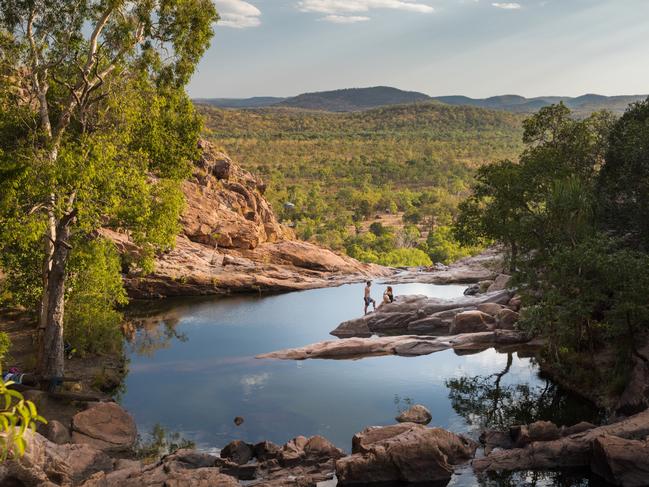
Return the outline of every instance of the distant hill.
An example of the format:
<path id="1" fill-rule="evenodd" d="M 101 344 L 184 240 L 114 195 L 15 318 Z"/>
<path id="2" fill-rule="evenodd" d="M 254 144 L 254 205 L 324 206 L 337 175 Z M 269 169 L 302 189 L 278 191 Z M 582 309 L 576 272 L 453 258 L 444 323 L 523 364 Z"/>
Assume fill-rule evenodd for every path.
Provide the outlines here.
<path id="1" fill-rule="evenodd" d="M 344 89 L 329 91 L 306 93 L 287 98 L 275 97 L 257 97 L 242 99 L 217 98 L 213 99 L 196 99 L 195 103 L 223 108 L 234 108 L 238 109 L 249 108 L 282 107 L 333 112 L 348 112 L 361 111 L 385 106 L 429 102 L 437 102 L 455 106 L 470 106 L 495 110 L 502 110 L 517 113 L 533 113 L 544 107 L 562 101 L 579 116 L 586 116 L 595 111 L 606 109 L 619 114 L 623 112 L 630 103 L 644 99 L 647 95 L 604 96 L 593 94 L 588 94 L 577 97 L 550 96 L 527 98 L 517 95 L 505 95 L 479 99 L 462 96 L 447 96 L 431 97 L 421 92 L 405 91 L 390 87 L 379 86 L 377 87 Z"/>
<path id="2" fill-rule="evenodd" d="M 277 97 L 267 97 L 261 96 L 259 97 L 255 97 L 242 99 L 230 98 L 202 98 L 194 99 L 194 102 L 203 105 L 210 105 L 222 108 L 234 108 L 238 109 L 245 108 L 260 108 L 277 104 L 285 100 L 285 98 Z"/>
<path id="3" fill-rule="evenodd" d="M 518 113 L 533 113 L 543 107 L 558 103 L 562 101 L 578 115 L 586 116 L 595 111 L 606 109 L 619 114 L 623 112 L 630 103 L 645 99 L 647 95 L 606 96 L 589 94 L 578 97 L 564 97 L 554 96 L 527 98 L 516 95 L 497 96 L 483 99 L 475 99 L 464 96 L 449 96 L 433 97 L 434 100 L 451 105 L 465 105 L 491 109 L 502 110 Z"/>
<path id="4" fill-rule="evenodd" d="M 378 87 L 344 89 L 331 91 L 308 93 L 303 94 L 284 100 L 278 104 L 286 107 L 337 112 L 345 112 L 365 110 L 382 106 L 407 104 L 425 101 L 432 99 L 427 95 L 419 92 L 405 91 L 394 88 L 380 86 Z"/>

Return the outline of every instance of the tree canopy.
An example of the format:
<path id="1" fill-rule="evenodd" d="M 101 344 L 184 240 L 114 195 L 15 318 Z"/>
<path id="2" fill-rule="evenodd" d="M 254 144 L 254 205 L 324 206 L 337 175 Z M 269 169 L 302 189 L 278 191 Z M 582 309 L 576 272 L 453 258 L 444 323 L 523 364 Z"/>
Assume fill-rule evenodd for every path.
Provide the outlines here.
<path id="1" fill-rule="evenodd" d="M 190 172 L 190 163 L 196 155 L 201 122 L 183 89 L 210 40 L 217 16 L 211 0 L 80 0 L 74 1 L 0 0 L 0 50 L 2 55 L 0 95 L 0 251 L 14 299 L 30 303 L 40 302 L 41 342 L 39 369 L 44 377 L 60 377 L 63 373 L 63 329 L 65 296 L 85 289 L 74 281 L 83 277 L 83 268 L 101 262 L 110 262 L 106 272 L 120 274 L 109 247 L 93 244 L 104 227 L 127 232 L 143 249 L 144 257 L 173 244 L 183 200 L 178 183 Z M 101 285 L 106 306 L 120 301 L 118 289 Z"/>

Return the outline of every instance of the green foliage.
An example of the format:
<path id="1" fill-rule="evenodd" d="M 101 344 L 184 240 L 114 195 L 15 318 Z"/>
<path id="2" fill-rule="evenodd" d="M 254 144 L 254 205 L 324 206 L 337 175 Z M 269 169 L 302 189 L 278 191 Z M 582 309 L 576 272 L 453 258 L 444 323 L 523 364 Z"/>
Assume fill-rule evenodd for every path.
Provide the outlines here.
<path id="1" fill-rule="evenodd" d="M 0 239 L 0 265 L 7 275 L 7 293 L 14 301 L 35 308 L 41 299 L 58 307 L 65 288 L 71 315 L 64 321 L 72 328 L 66 336 L 87 351 L 96 351 L 113 341 L 119 315 L 111 309 L 126 300 L 117 279 L 119 264 L 115 255 L 104 243 L 93 243 L 102 227 L 124 232 L 141 247 L 139 268 L 147 272 L 155 252 L 172 248 L 179 228 L 178 220 L 183 204 L 180 186 L 198 153 L 197 141 L 203 125 L 184 89 L 213 34 L 212 25 L 217 18 L 212 0 L 167 0 L 160 2 L 117 2 L 110 0 L 27 2 L 19 0 L 0 0 Z M 45 344 L 58 350 L 38 366 L 61 368 L 58 332 L 62 319 L 60 313 L 45 315 Z"/>
<path id="2" fill-rule="evenodd" d="M 112 353 L 121 351 L 122 337 L 120 326 L 123 316 L 116 308 L 126 304 L 128 300 L 122 284 L 120 258 L 112 242 L 100 238 L 75 247 L 70 264 L 69 295 L 66 305 L 65 328 L 65 337 L 79 353 Z"/>
<path id="3" fill-rule="evenodd" d="M 224 110 L 203 106 L 198 108 L 205 117 L 208 135 L 248 169 L 263 176 L 269 188 L 266 193 L 280 219 L 293 225 L 300 239 L 313 240 L 337 250 L 351 251 L 355 257 L 367 261 L 379 261 L 383 252 L 419 245 L 407 236 L 403 239 L 397 236 L 386 246 L 384 241 L 375 249 L 354 240 L 377 215 L 403 216 L 403 222 L 390 221 L 390 226 L 415 225 L 421 235 L 433 225 L 449 225 L 455 216 L 457 205 L 466 192 L 475 168 L 493 158 L 512 157 L 521 149 L 522 116 L 464 107 L 448 107 L 438 103 L 388 107 L 356 113 L 330 113 L 288 109 Z M 286 201 L 294 204 L 285 208 Z"/>
<path id="4" fill-rule="evenodd" d="M 480 168 L 472 196 L 461 204 L 456 233 L 463 243 L 491 239 L 511 247 L 514 259 L 518 250 L 521 258 L 513 267 L 517 272 L 515 276 L 526 305 L 519 326 L 547 340 L 545 359 L 559 373 L 588 390 L 593 388 L 618 395 L 626 384 L 633 350 L 649 336 L 649 305 L 644 292 L 649 284 L 649 256 L 646 245 L 649 200 L 646 182 L 649 171 L 649 101 L 632 105 L 620 120 L 614 122 L 608 114 L 595 114 L 584 120 L 571 119 L 569 110 L 560 105 L 543 109 L 524 123 L 524 142 L 528 145 L 517 163 L 506 161 Z M 604 347 L 615 351 L 611 358 L 601 359 Z M 604 359 L 605 367 L 597 367 Z"/>
<path id="5" fill-rule="evenodd" d="M 11 345 L 11 342 L 8 334 L 4 332 L 0 332 L 0 364 L 4 362 L 4 360 L 8 353 Z"/>
<path id="6" fill-rule="evenodd" d="M 0 376 L 0 463 L 9 458 L 16 458 L 24 455 L 26 446 L 26 442 L 24 436 L 28 428 L 35 432 L 36 423 L 48 423 L 45 419 L 39 415 L 33 402 L 24 399 L 22 395 L 18 391 L 11 389 L 12 381 L 4 381 Z"/>
<path id="7" fill-rule="evenodd" d="M 469 246 L 462 246 L 455 237 L 452 226 L 439 226 L 429 232 L 426 242 L 419 246 L 430 258 L 435 263 L 440 262 L 444 264 L 449 264 L 465 257 L 476 254 L 483 248 L 479 245 Z"/>
<path id="8" fill-rule="evenodd" d="M 644 102 L 633 104 L 615 125 L 611 133 L 605 162 L 599 175 L 597 196 L 600 204 L 599 220 L 606 229 L 627 240 L 630 245 L 649 252 L 649 98 Z"/>

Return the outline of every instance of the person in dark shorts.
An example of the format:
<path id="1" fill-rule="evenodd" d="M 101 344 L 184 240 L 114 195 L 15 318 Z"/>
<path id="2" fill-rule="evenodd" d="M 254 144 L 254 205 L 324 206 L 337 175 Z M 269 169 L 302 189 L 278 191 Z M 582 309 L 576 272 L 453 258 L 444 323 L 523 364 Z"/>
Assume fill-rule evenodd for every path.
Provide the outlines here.
<path id="1" fill-rule="evenodd" d="M 373 309 L 376 310 L 376 304 L 375 300 L 371 298 L 370 294 L 371 286 L 372 285 L 371 281 L 367 281 L 366 283 L 366 287 L 364 289 L 364 312 L 365 316 L 367 314 L 369 305 L 371 304 L 373 305 Z"/>

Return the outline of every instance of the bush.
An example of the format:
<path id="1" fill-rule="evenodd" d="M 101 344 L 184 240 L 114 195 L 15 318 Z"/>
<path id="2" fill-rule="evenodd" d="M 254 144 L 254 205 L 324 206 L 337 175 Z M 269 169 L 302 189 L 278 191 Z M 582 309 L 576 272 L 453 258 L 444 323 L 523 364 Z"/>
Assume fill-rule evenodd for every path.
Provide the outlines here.
<path id="1" fill-rule="evenodd" d="M 119 255 L 111 242 L 99 239 L 75 250 L 70 278 L 70 290 L 66 306 L 65 337 L 79 353 L 115 353 L 121 351 L 122 337 L 120 326 L 124 316 L 115 308 L 128 303 L 120 272 L 121 268 Z"/>

